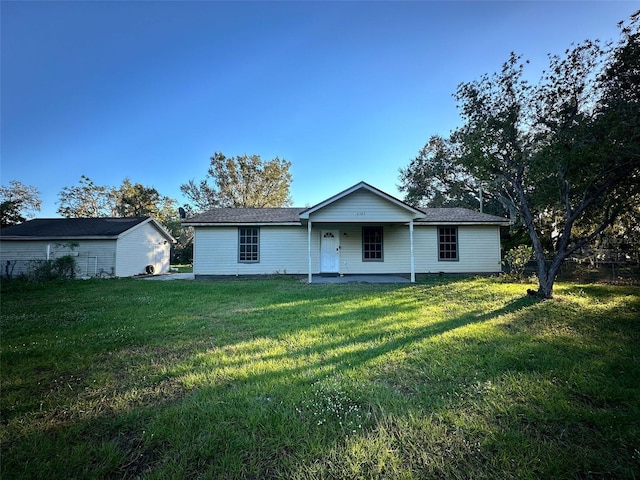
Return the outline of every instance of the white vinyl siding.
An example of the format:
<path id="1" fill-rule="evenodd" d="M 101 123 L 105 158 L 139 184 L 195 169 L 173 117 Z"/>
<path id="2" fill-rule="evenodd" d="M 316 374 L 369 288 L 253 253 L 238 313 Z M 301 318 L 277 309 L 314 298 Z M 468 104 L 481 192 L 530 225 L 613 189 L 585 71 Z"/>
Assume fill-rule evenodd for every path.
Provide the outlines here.
<path id="1" fill-rule="evenodd" d="M 414 231 L 414 248 L 415 268 L 417 273 L 495 273 L 501 271 L 500 245 L 500 226 L 457 226 L 458 256 L 458 261 L 439 261 L 438 226 L 417 226 Z"/>
<path id="2" fill-rule="evenodd" d="M 199 275 L 252 275 L 282 273 L 295 274 L 308 274 L 307 226 L 260 226 L 260 263 L 238 263 L 238 226 L 224 227 L 196 227 L 194 234 L 194 274 Z M 416 273 L 492 273 L 501 271 L 499 226 L 458 226 L 458 250 L 459 260 L 455 262 L 443 262 L 438 260 L 438 227 L 416 225 L 414 229 L 414 256 Z M 339 231 L 340 243 L 340 259 L 339 272 L 343 274 L 369 274 L 410 273 L 410 243 L 408 226 L 403 224 L 383 224 L 384 261 L 363 261 L 362 243 L 362 224 L 324 224 L 312 228 L 312 274 L 319 273 L 319 259 L 321 230 L 334 229 Z"/>
<path id="3" fill-rule="evenodd" d="M 147 265 L 153 266 L 155 274 L 168 273 L 170 264 L 170 244 L 165 236 L 151 223 L 147 222 L 136 226 L 122 234 L 118 239 L 117 248 L 115 275 L 119 277 L 126 277 L 145 273 Z"/>
<path id="4" fill-rule="evenodd" d="M 383 260 L 371 261 L 363 258 L 363 243 L 362 234 L 363 226 L 357 225 L 344 225 L 340 227 L 340 273 L 347 274 L 405 273 L 409 271 L 409 236 L 408 227 L 399 225 L 391 225 L 387 224 L 383 226 Z"/>
<path id="5" fill-rule="evenodd" d="M 413 218 L 413 214 L 405 208 L 388 201 L 369 191 L 365 190 L 359 190 L 333 203 L 326 206 L 310 215 L 311 222 L 377 222 L 381 223 L 388 222 L 396 222 L 409 221 Z"/>
<path id="6" fill-rule="evenodd" d="M 291 274 L 307 274 L 308 266 L 307 229 L 302 226 L 260 226 L 260 263 L 238 263 L 238 227 L 230 226 L 228 227 L 195 227 L 194 232 L 194 275 L 247 275 L 284 273 Z M 317 270 L 319 262 L 319 235 L 314 231 L 313 252 L 313 263 Z"/>
<path id="7" fill-rule="evenodd" d="M 414 252 L 415 272 L 420 273 L 492 273 L 501 271 L 499 226 L 458 226 L 458 248 L 459 260 L 455 262 L 443 262 L 438 260 L 438 226 L 415 226 L 414 231 Z M 406 273 L 410 272 L 410 249 L 409 228 L 404 225 L 384 225 L 384 262 L 367 262 L 362 259 L 361 226 L 340 226 L 340 274 Z"/>
<path id="8" fill-rule="evenodd" d="M 13 268 L 12 273 L 14 277 L 30 272 L 40 262 L 47 259 L 47 248 L 49 252 L 49 258 L 54 259 L 67 255 L 71 255 L 75 257 L 78 270 L 75 276 L 79 277 L 110 276 L 114 274 L 115 270 L 116 240 L 81 240 L 77 241 L 0 241 L 0 261 L 2 270 L 1 275 L 6 276 L 5 268 L 8 260 Z"/>

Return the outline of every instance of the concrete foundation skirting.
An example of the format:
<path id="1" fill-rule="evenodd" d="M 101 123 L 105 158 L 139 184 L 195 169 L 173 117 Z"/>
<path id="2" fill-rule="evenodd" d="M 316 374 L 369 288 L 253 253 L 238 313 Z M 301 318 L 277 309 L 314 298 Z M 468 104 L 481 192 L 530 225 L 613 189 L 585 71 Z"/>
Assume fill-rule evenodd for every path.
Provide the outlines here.
<path id="1" fill-rule="evenodd" d="M 350 275 L 335 276 L 313 275 L 312 278 L 312 284 L 339 284 L 358 283 L 381 284 L 406 284 L 411 283 L 408 278 L 399 274 L 354 274 Z"/>
<path id="2" fill-rule="evenodd" d="M 381 284 L 406 284 L 410 283 L 409 277 L 402 274 L 367 274 L 337 275 L 326 275 L 314 274 L 312 277 L 312 284 L 341 284 L 358 283 Z M 288 274 L 286 275 L 196 275 L 194 279 L 199 280 L 219 281 L 240 280 L 263 279 L 283 277 L 284 276 L 298 279 L 306 281 L 308 275 L 298 275 Z"/>

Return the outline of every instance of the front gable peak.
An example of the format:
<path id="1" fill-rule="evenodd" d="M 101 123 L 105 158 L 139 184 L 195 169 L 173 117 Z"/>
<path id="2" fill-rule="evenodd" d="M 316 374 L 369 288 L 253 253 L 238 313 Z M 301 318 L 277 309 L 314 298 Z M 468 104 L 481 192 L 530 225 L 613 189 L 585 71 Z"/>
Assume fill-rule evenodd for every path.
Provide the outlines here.
<path id="1" fill-rule="evenodd" d="M 346 220 L 345 216 L 354 216 L 352 220 L 365 221 L 406 221 L 424 216 L 424 212 L 411 206 L 400 200 L 362 181 L 357 184 L 301 212 L 300 220 L 329 220 L 328 216 L 336 216 Z M 370 209 L 375 214 L 366 219 L 367 213 Z"/>

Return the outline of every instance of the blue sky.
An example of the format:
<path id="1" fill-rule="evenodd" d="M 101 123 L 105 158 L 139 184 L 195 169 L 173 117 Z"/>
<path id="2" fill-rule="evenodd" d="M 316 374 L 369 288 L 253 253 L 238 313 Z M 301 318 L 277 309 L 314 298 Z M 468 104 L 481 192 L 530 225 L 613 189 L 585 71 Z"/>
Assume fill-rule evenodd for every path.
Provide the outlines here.
<path id="1" fill-rule="evenodd" d="M 48 2 L 1 1 L 1 182 L 17 180 L 40 189 L 43 206 L 37 217 L 56 217 L 58 194 L 65 186 L 77 185 L 82 174 L 91 178 L 96 184 L 118 186 L 126 176 L 184 203 L 179 186 L 191 179 L 204 179 L 211 155 L 218 150 L 228 156 L 256 154 L 267 160 L 276 156 L 292 161 L 292 195 L 294 206 L 312 205 L 362 180 L 398 197 L 398 170 L 408 164 L 432 134 L 447 134 L 460 123 L 452 95 L 458 84 L 498 70 L 512 50 L 530 60 L 529 74 L 536 81 L 549 53 L 562 53 L 570 44 L 588 38 L 619 39 L 617 24 L 640 7 L 640 2 L 568 2 L 168 2 Z"/>

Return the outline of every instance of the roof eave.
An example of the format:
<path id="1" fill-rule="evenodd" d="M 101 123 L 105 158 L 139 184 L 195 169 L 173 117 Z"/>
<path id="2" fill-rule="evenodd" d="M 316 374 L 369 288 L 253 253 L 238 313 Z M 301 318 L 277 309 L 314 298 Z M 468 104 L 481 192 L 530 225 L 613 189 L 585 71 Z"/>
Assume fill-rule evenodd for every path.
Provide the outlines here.
<path id="1" fill-rule="evenodd" d="M 97 236 L 93 235 L 87 236 L 0 236 L 0 240 L 5 241 L 58 241 L 91 240 L 116 240 L 120 237 L 117 235 L 105 235 Z"/>
<path id="2" fill-rule="evenodd" d="M 454 221 L 448 220 L 446 221 L 431 220 L 427 221 L 418 221 L 414 222 L 414 225 L 426 225 L 430 226 L 451 225 L 466 225 L 464 226 L 473 225 L 486 225 L 505 226 L 509 226 L 512 224 L 508 221 Z"/>
<path id="3" fill-rule="evenodd" d="M 196 222 L 192 223 L 186 222 L 182 222 L 182 226 L 193 227 L 214 227 L 237 226 L 300 226 L 303 224 L 299 221 L 293 222 L 252 222 L 249 221 L 245 222 Z"/>

